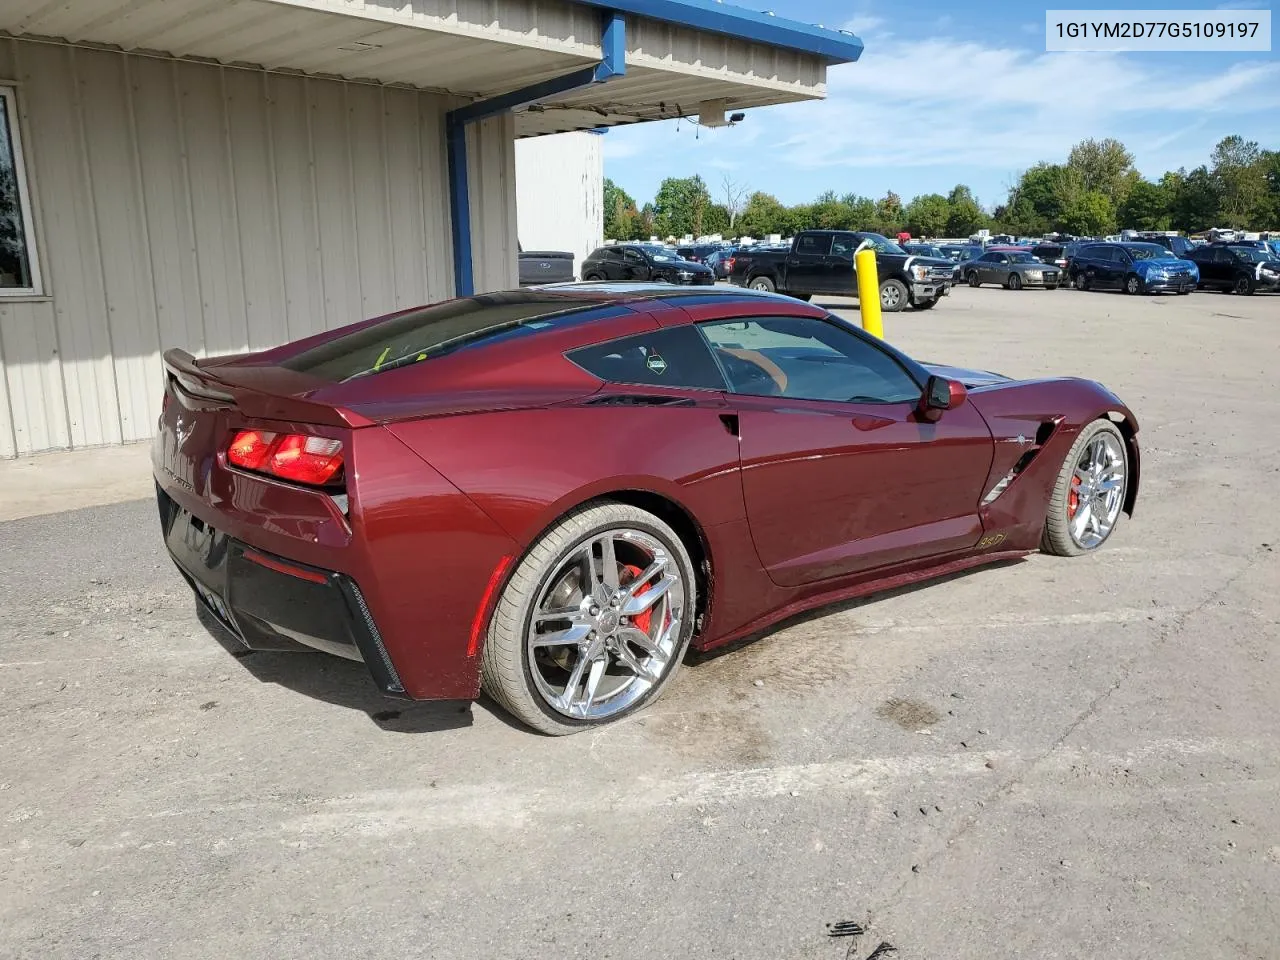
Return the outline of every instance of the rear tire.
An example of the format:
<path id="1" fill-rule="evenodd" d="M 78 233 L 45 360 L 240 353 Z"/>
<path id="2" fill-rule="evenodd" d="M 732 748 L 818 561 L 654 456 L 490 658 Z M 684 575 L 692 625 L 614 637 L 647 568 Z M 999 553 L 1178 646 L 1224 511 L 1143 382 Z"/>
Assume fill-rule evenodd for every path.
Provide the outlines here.
<path id="1" fill-rule="evenodd" d="M 1109 420 L 1099 419 L 1083 428 L 1064 460 L 1050 497 L 1040 548 L 1046 553 L 1059 556 L 1079 556 L 1097 549 L 1108 539 L 1118 525 L 1120 510 L 1101 540 L 1091 546 L 1081 546 L 1071 534 L 1072 515 L 1069 508 L 1076 468 L 1089 445 L 1101 437 L 1109 437 L 1116 444 L 1124 459 L 1124 480 L 1119 499 L 1122 506 L 1128 494 L 1128 447 L 1118 429 Z"/>
<path id="2" fill-rule="evenodd" d="M 1080 272 L 1075 275 L 1073 283 L 1076 289 L 1080 291 L 1087 291 L 1090 287 L 1090 281 L 1085 272 Z"/>
<path id="3" fill-rule="evenodd" d="M 888 279 L 881 284 L 879 291 L 882 311 L 894 313 L 904 310 L 909 302 L 909 295 L 906 285 L 895 279 Z"/>
<path id="4" fill-rule="evenodd" d="M 981 285 L 978 275 L 976 271 L 970 271 L 967 275 L 967 281 L 970 287 L 977 288 Z"/>
<path id="5" fill-rule="evenodd" d="M 759 276 L 751 279 L 748 285 L 750 289 L 765 292 L 776 292 L 776 285 L 768 276 Z"/>
<path id="6" fill-rule="evenodd" d="M 561 519 L 532 545 L 510 576 L 492 615 L 481 657 L 482 688 L 500 706 L 534 730 L 550 735 L 565 735 L 599 727 L 636 712 L 660 697 L 679 668 L 694 629 L 696 586 L 692 562 L 680 536 L 658 517 L 631 505 L 606 501 L 578 508 Z M 555 665 L 532 656 L 530 638 L 535 607 L 554 586 L 567 561 L 610 531 L 625 535 L 628 530 L 659 543 L 667 556 L 670 573 L 678 577 L 678 605 L 673 605 L 673 629 L 679 629 L 673 645 L 650 688 L 615 712 L 591 718 L 570 716 L 547 701 L 544 670 L 556 670 Z M 610 669 L 621 670 L 616 661 Z M 603 555 L 592 563 L 604 562 Z M 601 651 L 607 662 L 610 655 Z"/>

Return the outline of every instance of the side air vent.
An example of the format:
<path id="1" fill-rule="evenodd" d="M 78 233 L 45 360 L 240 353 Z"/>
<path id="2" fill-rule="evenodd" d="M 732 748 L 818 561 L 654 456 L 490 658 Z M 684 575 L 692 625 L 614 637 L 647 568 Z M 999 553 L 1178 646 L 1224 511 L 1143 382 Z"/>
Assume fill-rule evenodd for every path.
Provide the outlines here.
<path id="1" fill-rule="evenodd" d="M 981 506 L 988 506 L 998 498 L 1019 475 L 1028 467 L 1051 437 L 1062 421 L 1061 417 L 1042 422 L 1037 431 L 1033 445 L 1023 453 L 1010 471 L 1000 479 L 982 501 Z M 1025 438 L 1019 437 L 1020 443 Z"/>
<path id="2" fill-rule="evenodd" d="M 613 394 L 588 400 L 585 405 L 601 406 L 693 406 L 693 400 L 684 398 L 644 394 Z"/>

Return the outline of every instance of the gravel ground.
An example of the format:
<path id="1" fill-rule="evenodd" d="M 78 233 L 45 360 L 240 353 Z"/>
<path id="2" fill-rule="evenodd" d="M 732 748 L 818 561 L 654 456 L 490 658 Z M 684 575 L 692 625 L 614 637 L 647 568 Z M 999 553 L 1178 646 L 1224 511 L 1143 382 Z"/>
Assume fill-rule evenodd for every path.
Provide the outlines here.
<path id="1" fill-rule="evenodd" d="M 517 729 L 487 705 L 402 705 L 376 698 L 358 665 L 318 655 L 233 655 L 198 622 L 193 603 L 162 552 L 152 503 L 138 501 L 0 524 L 0 957 L 313 958 L 323 957 L 864 958 L 885 941 L 905 960 L 1006 957 L 1275 958 L 1280 940 L 1280 746 L 1278 449 L 1280 298 L 1199 294 L 1186 298 L 961 288 L 931 313 L 886 316 L 887 336 L 918 357 L 1022 374 L 1088 374 L 1117 391 L 1140 416 L 1145 469 L 1137 513 L 1098 555 L 1071 561 L 1039 556 L 812 615 L 738 650 L 687 666 L 664 700 L 639 718 L 592 734 L 552 741 Z M 827 936 L 842 920 L 867 929 L 857 940 Z"/>

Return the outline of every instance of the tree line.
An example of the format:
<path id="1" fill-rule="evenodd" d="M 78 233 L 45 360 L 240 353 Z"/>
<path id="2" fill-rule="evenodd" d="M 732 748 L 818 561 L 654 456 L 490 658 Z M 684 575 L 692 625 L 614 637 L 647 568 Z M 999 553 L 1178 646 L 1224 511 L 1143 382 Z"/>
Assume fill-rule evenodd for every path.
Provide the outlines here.
<path id="1" fill-rule="evenodd" d="M 664 179 L 654 199 L 641 205 L 610 179 L 604 181 L 604 225 L 606 238 L 623 240 L 706 235 L 743 236 L 790 235 L 801 229 L 867 230 L 892 235 L 905 231 L 919 237 L 966 237 L 985 227 L 996 233 L 1039 235 L 1054 232 L 1092 236 L 1111 234 L 1120 229 L 1200 231 L 1216 226 L 1255 230 L 1280 229 L 1280 153 L 1233 134 L 1216 144 L 1208 164 L 1166 172 L 1157 180 L 1146 179 L 1134 168 L 1132 155 L 1118 139 L 1084 140 L 1073 147 L 1064 163 L 1039 163 L 1022 173 L 1001 204 L 985 210 L 967 185 L 958 184 L 947 194 L 922 194 L 906 202 L 892 190 L 878 200 L 852 193 L 825 192 L 811 203 L 788 206 L 769 193 L 749 190 L 726 174 L 715 195 L 701 176 Z"/>

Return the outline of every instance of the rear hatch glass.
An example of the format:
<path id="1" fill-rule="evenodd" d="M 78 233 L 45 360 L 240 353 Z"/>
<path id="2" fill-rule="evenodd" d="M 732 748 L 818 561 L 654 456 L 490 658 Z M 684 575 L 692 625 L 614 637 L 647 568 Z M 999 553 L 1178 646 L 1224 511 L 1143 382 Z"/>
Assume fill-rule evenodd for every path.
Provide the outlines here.
<path id="1" fill-rule="evenodd" d="M 355 328 L 351 332 L 306 349 L 278 362 L 284 368 L 339 383 L 385 371 L 462 349 L 535 333 L 540 330 L 584 322 L 597 318 L 603 301 L 537 291 L 490 294 L 440 303 Z"/>

